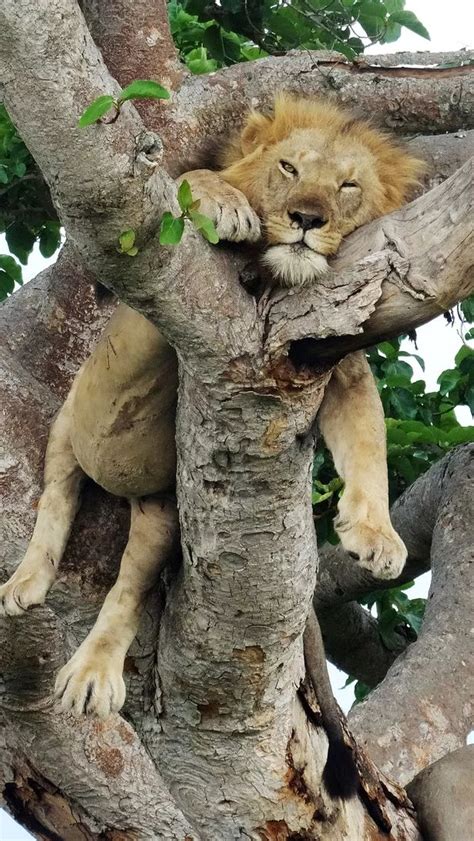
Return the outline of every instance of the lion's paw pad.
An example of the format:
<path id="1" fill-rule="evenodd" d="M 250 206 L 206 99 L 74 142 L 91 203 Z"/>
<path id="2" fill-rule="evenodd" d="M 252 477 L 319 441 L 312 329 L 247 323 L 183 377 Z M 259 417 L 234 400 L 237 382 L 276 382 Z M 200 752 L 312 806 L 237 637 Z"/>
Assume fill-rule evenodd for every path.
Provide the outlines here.
<path id="1" fill-rule="evenodd" d="M 378 527 L 374 524 L 359 522 L 351 523 L 338 517 L 335 522 L 335 527 L 344 549 L 357 560 L 358 565 L 370 571 L 375 578 L 392 580 L 397 578 L 401 573 L 406 563 L 407 551 L 403 542 L 389 523 Z"/>
<path id="2" fill-rule="evenodd" d="M 57 677 L 55 688 L 55 696 L 60 701 L 62 709 L 66 711 L 71 711 L 77 715 L 90 715 L 104 719 L 121 708 L 125 700 L 126 691 L 122 673 L 123 664 L 121 659 L 117 658 L 115 663 L 109 651 L 107 655 L 94 654 L 78 649 L 71 659 L 60 671 Z"/>

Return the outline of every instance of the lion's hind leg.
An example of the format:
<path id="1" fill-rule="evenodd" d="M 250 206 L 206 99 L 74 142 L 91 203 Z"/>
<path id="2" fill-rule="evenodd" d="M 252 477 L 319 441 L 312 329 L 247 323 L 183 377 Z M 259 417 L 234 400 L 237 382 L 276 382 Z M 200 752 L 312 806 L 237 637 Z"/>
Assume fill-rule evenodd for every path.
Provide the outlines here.
<path id="1" fill-rule="evenodd" d="M 44 490 L 39 501 L 37 518 L 33 533 L 25 555 L 18 567 L 9 580 L 0 587 L 0 615 L 20 615 L 30 606 L 43 603 L 50 588 L 56 578 L 58 567 L 66 545 L 79 502 L 80 485 L 84 475 L 73 453 L 70 437 L 70 407 L 71 401 L 70 396 L 57 416 L 51 429 L 45 459 L 44 482 Z"/>
<path id="2" fill-rule="evenodd" d="M 128 542 L 123 555 L 117 580 L 107 596 L 93 628 L 75 653 L 58 674 L 55 690 L 56 697 L 60 699 L 62 708 L 78 714 L 92 714 L 104 718 L 121 708 L 125 699 L 125 686 L 122 672 L 127 651 L 136 634 L 141 611 L 148 592 L 155 582 L 168 557 L 177 532 L 176 502 L 151 498 L 131 501 L 131 524 Z"/>
<path id="3" fill-rule="evenodd" d="M 382 404 L 369 366 L 364 354 L 359 352 L 348 356 L 335 368 L 325 393 L 318 418 L 320 429 L 332 454 L 337 472 L 344 479 L 345 487 L 338 506 L 338 515 L 334 524 L 344 549 L 357 558 L 360 565 L 368 569 L 378 578 L 394 579 L 402 572 L 406 559 L 406 548 L 392 526 L 389 513 L 388 482 L 386 456 L 386 434 Z"/>

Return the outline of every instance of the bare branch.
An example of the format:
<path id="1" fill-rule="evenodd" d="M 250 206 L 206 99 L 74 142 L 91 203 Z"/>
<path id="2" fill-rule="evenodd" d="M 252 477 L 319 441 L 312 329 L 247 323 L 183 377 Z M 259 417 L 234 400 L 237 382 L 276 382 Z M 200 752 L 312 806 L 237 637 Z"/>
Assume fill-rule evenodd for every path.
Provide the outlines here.
<path id="1" fill-rule="evenodd" d="M 431 546 L 432 583 L 424 621 L 419 638 L 393 666 L 380 686 L 350 715 L 351 727 L 380 768 L 403 784 L 407 783 L 418 771 L 450 751 L 465 744 L 466 737 L 472 726 L 471 702 L 474 695 L 474 650 L 472 642 L 472 617 L 474 609 L 474 589 L 472 585 L 472 553 L 474 514 L 474 497 L 472 493 L 474 446 L 468 445 L 451 452 L 412 486 L 400 504 L 399 516 L 404 518 L 408 535 L 427 530 L 434 521 Z"/>
<path id="2" fill-rule="evenodd" d="M 408 67 L 412 66 L 439 67 L 458 67 L 471 64 L 474 58 L 474 51 L 466 48 L 455 51 L 439 52 L 423 51 L 410 52 L 404 51 L 399 51 L 392 54 L 368 55 L 361 55 L 356 60 L 357 64 L 374 66 L 375 65 L 385 67 Z"/>
<path id="3" fill-rule="evenodd" d="M 421 194 L 427 187 L 433 188 L 452 175 L 471 158 L 474 156 L 474 130 L 466 131 L 462 129 L 451 134 L 433 135 L 420 135 L 411 139 L 408 144 L 411 152 L 427 162 L 427 185 L 419 190 Z"/>

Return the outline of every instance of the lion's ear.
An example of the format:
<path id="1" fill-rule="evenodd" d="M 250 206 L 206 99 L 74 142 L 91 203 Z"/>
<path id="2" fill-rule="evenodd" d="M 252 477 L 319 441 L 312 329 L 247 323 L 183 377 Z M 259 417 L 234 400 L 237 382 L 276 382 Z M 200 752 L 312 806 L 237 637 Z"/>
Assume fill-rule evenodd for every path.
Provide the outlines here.
<path id="1" fill-rule="evenodd" d="M 271 138 L 272 120 L 269 118 L 257 112 L 252 112 L 248 118 L 241 133 L 240 140 L 242 152 L 243 156 L 247 156 L 256 150 L 260 146 L 264 146 L 271 142 Z"/>

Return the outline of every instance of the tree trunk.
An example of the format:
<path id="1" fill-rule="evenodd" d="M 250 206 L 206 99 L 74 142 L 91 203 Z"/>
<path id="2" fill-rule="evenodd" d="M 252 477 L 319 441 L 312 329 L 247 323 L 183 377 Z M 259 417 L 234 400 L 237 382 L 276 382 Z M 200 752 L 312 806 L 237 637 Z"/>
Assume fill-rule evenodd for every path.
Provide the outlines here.
<path id="1" fill-rule="evenodd" d="M 174 169 L 201 152 L 209 133 L 218 137 L 255 97 L 268 96 L 282 78 L 294 89 L 321 93 L 330 84 L 341 100 L 378 106 L 382 123 L 410 131 L 453 131 L 470 126 L 467 115 L 474 87 L 471 67 L 412 69 L 351 64 L 336 54 L 291 55 L 224 70 L 208 78 L 188 78 L 179 66 L 165 22 L 163 3 L 136 5 L 143 32 L 158 31 L 161 40 L 142 41 L 124 22 L 130 2 L 82 2 L 88 25 L 122 84 L 157 60 L 156 77 L 177 89 L 172 105 L 137 110 L 127 104 L 116 124 L 77 131 L 77 117 L 96 94 L 117 91 L 75 0 L 0 0 L 0 79 L 5 102 L 49 184 L 70 241 L 57 264 L 3 307 L 2 400 L 6 418 L 5 572 L 17 564 L 31 531 L 47 428 L 73 374 L 90 349 L 107 314 L 96 310 L 80 264 L 161 327 L 180 357 L 180 387 L 177 438 L 182 561 L 167 571 L 165 588 L 153 595 L 127 662 L 128 698 L 124 712 L 101 724 L 57 712 L 50 695 L 56 669 L 84 637 L 113 578 L 126 530 L 127 509 L 95 488 L 88 491 L 62 567 L 64 574 L 42 609 L 0 624 L 3 679 L 0 698 L 4 729 L 0 766 L 6 807 L 40 839 L 170 839 L 194 841 L 347 839 L 419 841 L 419 829 L 405 793 L 359 752 L 360 795 L 344 805 L 331 799 L 320 782 L 327 746 L 315 698 L 304 683 L 302 632 L 316 583 L 317 553 L 311 511 L 310 480 L 315 420 L 332 364 L 345 352 L 424 322 L 472 291 L 471 167 L 465 162 L 472 136 L 444 141 L 438 173 L 450 179 L 397 214 L 378 221 L 349 239 L 326 286 L 288 296 L 277 296 L 264 319 L 238 281 L 246 266 L 245 256 L 209 247 L 190 230 L 178 249 L 161 249 L 154 235 L 162 210 L 176 208 Z M 403 782 L 422 765 L 413 746 L 403 768 L 397 765 L 398 743 L 380 739 L 406 701 L 412 671 L 400 657 L 381 686 L 353 718 L 358 737 L 382 766 Z M 463 725 L 457 705 L 452 729 L 434 726 L 429 761 L 458 742 Z M 141 249 L 133 261 L 116 253 L 117 234 L 133 227 Z M 407 721 L 404 739 L 412 747 L 424 711 L 418 707 Z M 344 558 L 348 603 L 357 596 L 357 574 Z M 316 594 L 331 591 L 331 564 L 323 562 Z M 114 51 L 111 46 L 116 20 L 124 23 Z M 420 213 L 424 218 L 424 239 L 416 229 Z M 415 141 L 433 150 L 433 137 Z M 446 506 L 458 497 L 446 487 Z M 372 708 L 377 711 L 377 726 L 370 726 Z"/>

